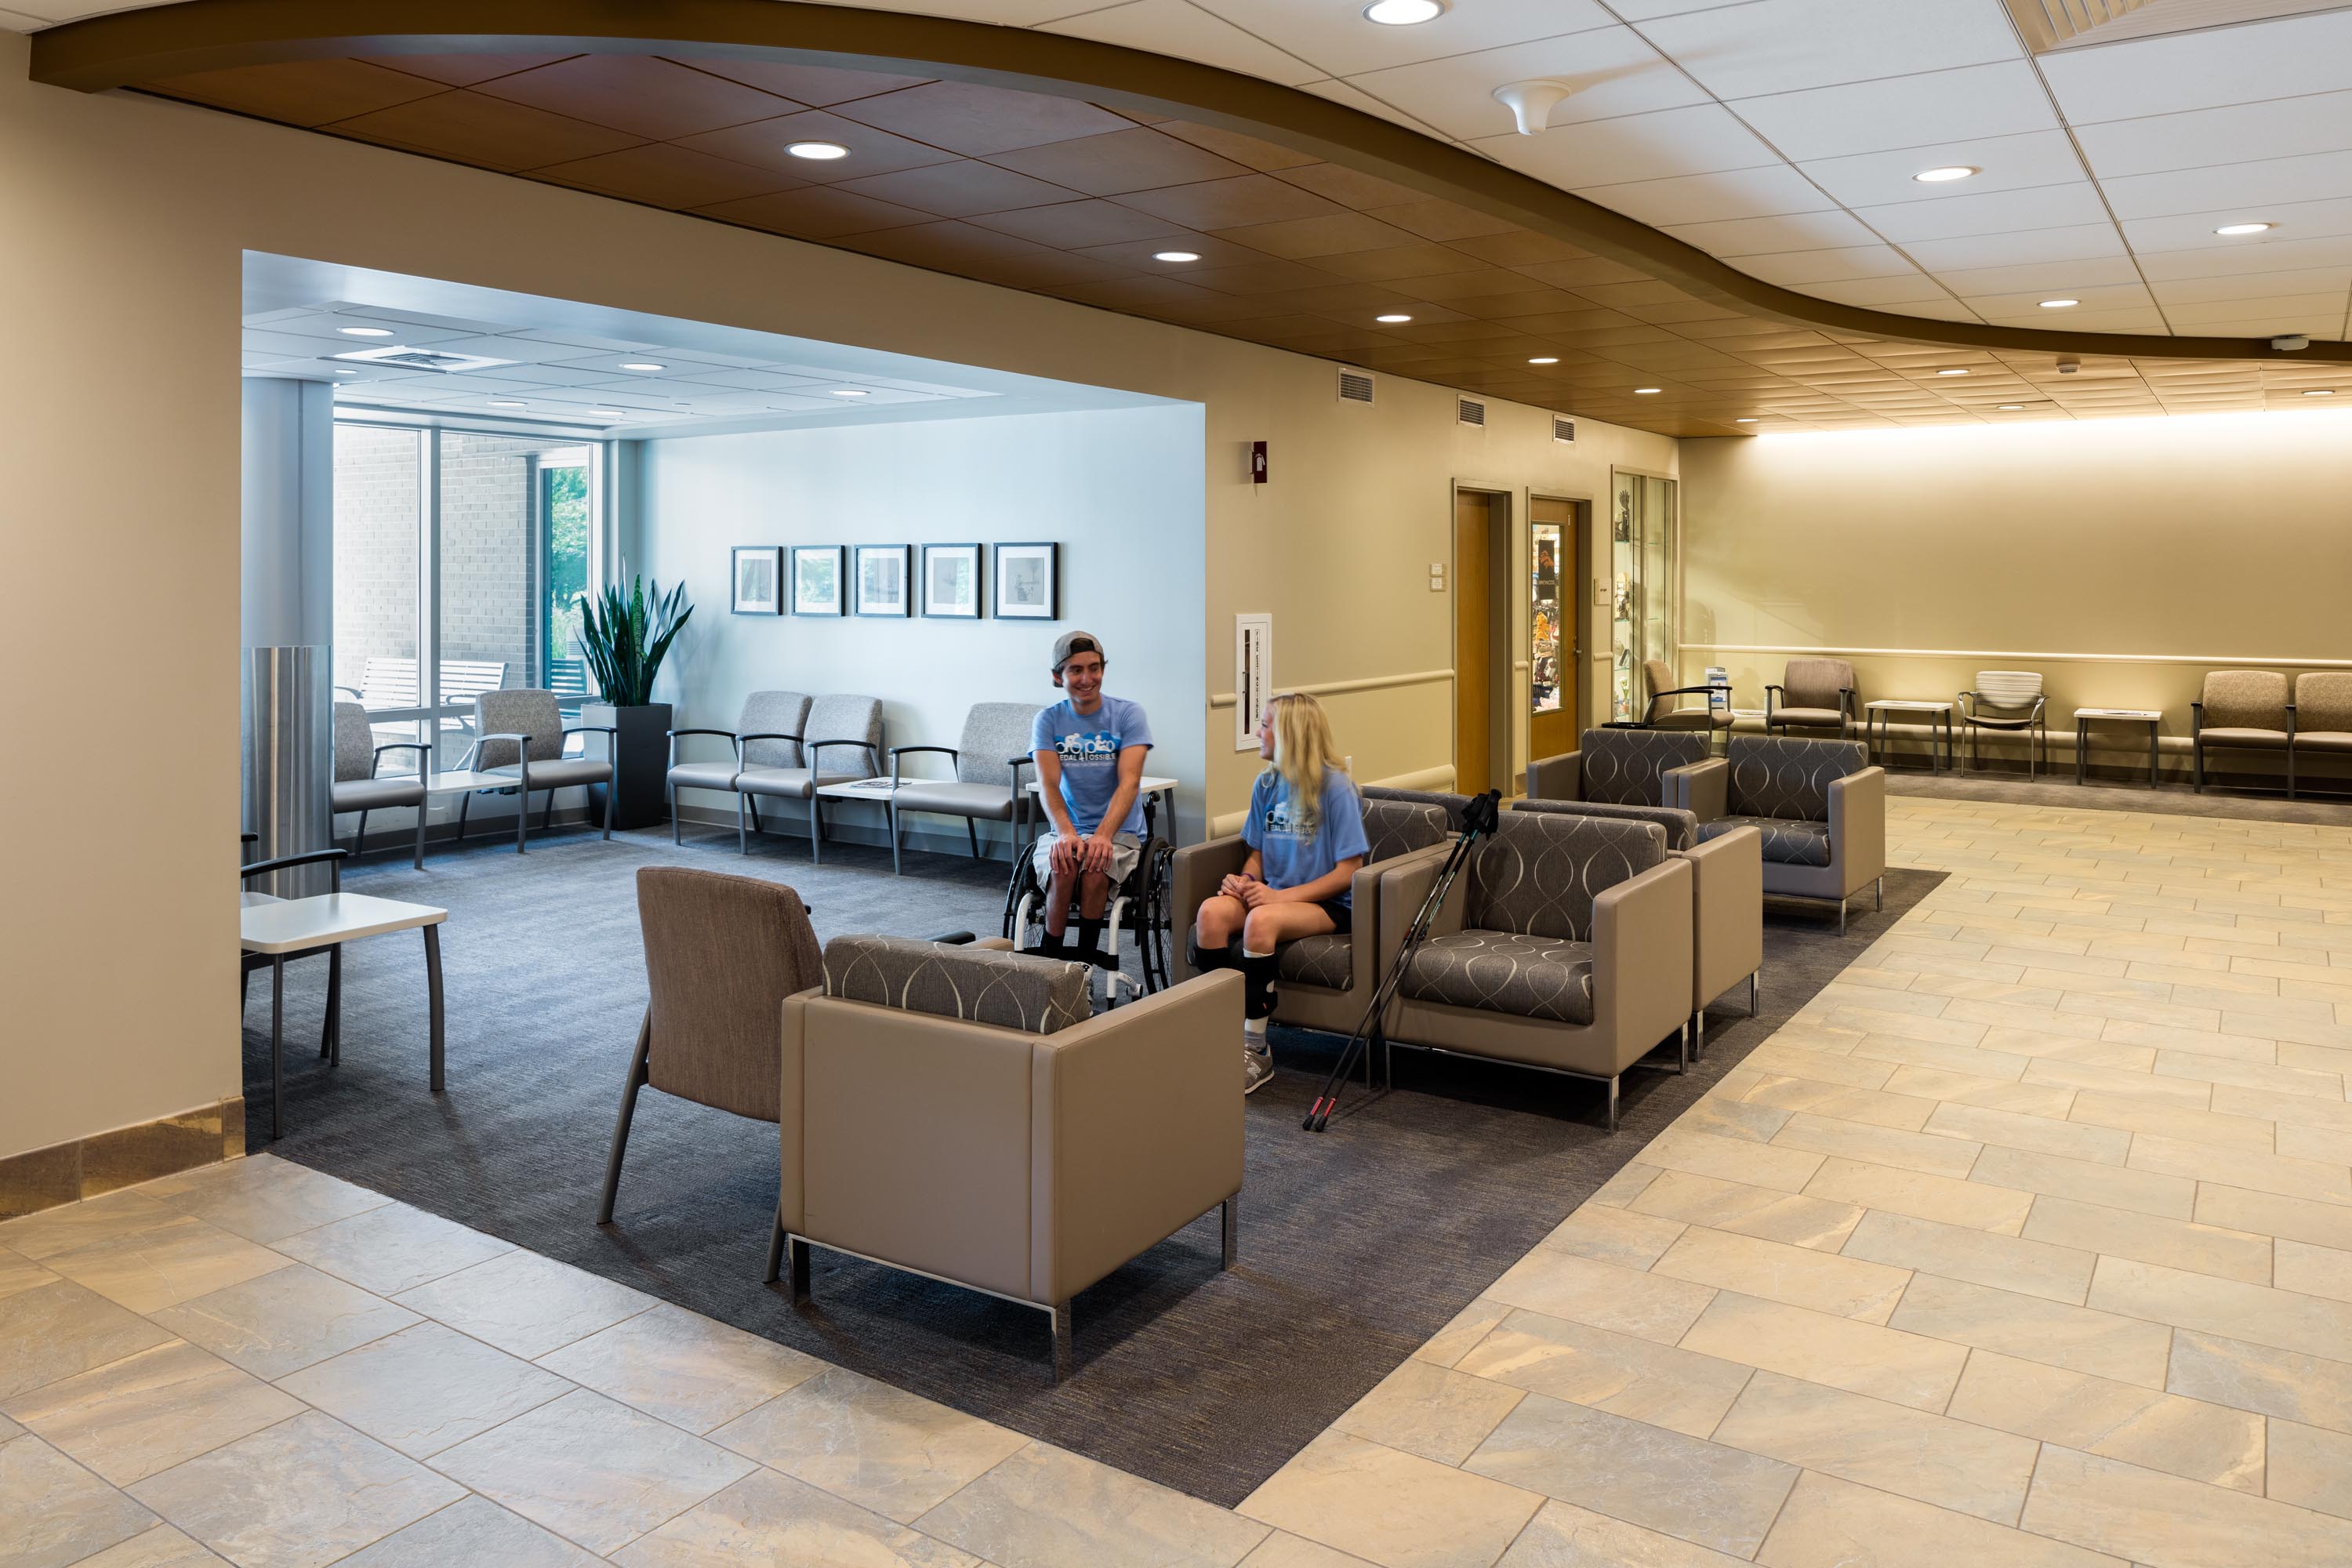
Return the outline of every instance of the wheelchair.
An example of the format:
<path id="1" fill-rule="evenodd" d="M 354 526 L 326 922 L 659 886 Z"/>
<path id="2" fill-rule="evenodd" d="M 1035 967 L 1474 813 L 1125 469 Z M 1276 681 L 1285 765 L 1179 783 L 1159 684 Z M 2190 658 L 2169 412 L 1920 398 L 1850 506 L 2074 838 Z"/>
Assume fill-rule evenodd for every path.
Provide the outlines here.
<path id="1" fill-rule="evenodd" d="M 1118 1005 L 1123 987 L 1127 1000 L 1159 991 L 1171 984 L 1169 951 L 1174 847 L 1154 833 L 1144 838 L 1134 872 L 1113 889 L 1104 912 L 1103 951 L 1118 964 L 1123 964 L 1126 939 L 1131 935 L 1140 962 L 1141 984 L 1121 967 L 1095 970 L 1100 977 L 1099 1005 Z M 1023 949 L 1043 941 L 1045 907 L 1049 890 L 1034 873 L 1034 841 L 1022 847 L 1008 882 L 1002 934 Z M 1075 903 L 1068 916 L 1072 929 L 1079 919 Z"/>

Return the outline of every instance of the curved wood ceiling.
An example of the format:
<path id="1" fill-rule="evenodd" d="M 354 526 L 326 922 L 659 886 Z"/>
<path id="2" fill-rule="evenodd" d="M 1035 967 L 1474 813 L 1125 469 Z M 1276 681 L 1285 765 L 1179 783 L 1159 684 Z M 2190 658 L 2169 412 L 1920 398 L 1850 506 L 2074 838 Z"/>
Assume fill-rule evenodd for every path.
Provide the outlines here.
<path id="1" fill-rule="evenodd" d="M 1667 434 L 2237 409 L 2295 404 L 2352 358 L 2352 344 L 2319 342 L 2291 354 L 2257 341 L 2053 331 L 1926 320 L 1832 302 L 1769 284 L 1641 223 L 1449 144 L 1298 89 L 1208 66 L 1080 38 L 925 16 L 772 0 L 676 0 L 657 7 L 551 0 L 191 0 L 45 30 L 34 37 L 34 79 L 86 91 L 127 87 L 656 205 Z M 840 142 L 852 156 L 820 166 L 782 156 L 785 142 Z M 1178 267 L 1150 259 L 1171 247 L 1201 256 Z"/>

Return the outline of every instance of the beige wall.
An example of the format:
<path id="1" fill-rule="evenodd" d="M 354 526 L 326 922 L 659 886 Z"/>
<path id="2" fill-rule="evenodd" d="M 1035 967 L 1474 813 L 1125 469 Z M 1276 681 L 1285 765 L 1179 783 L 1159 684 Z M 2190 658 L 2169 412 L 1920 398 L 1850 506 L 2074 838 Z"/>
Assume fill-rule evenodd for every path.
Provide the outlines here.
<path id="1" fill-rule="evenodd" d="M 1739 706 L 1759 708 L 1789 654 L 1820 649 L 1853 658 L 1862 696 L 1949 698 L 1984 668 L 2042 669 L 2052 695 L 2053 744 L 2071 745 L 2074 706 L 2163 708 L 2168 738 L 2185 737 L 2204 670 L 2221 666 L 2273 666 L 2290 670 L 2352 663 L 2352 622 L 2344 606 L 2352 574 L 2352 408 L 2236 416 L 2074 422 L 1684 441 L 1684 677 L 1696 679 L 1708 663 L 1728 668 Z"/>
<path id="2" fill-rule="evenodd" d="M 12 360 L 26 370 L 0 388 L 19 662 L 39 698 L 19 724 L 0 808 L 13 827 L 5 932 L 10 1017 L 1 1042 L 0 1155 L 160 1115 L 237 1092 L 237 1025 L 230 990 L 236 797 L 239 252 L 267 251 L 842 342 L 1193 400 L 1206 406 L 1206 633 L 1212 692 L 1228 689 L 1232 614 L 1247 608 L 1276 614 L 1276 679 L 1297 685 L 1445 668 L 1451 599 L 1427 590 L 1427 563 L 1448 558 L 1453 480 L 1598 497 L 1611 460 L 1671 468 L 1673 442 L 1586 424 L 1577 447 L 1554 446 L 1539 416 L 1496 402 L 1486 435 L 1456 434 L 1450 393 L 1382 377 L 1375 409 L 1338 406 L 1329 363 L 450 165 L 134 96 L 87 97 L 26 83 L 25 39 L 0 34 L 0 297 L 12 301 Z M 1443 682 L 1335 699 L 1342 737 L 1367 777 L 1442 767 L 1449 761 L 1449 689 Z M 1208 765 L 1186 805 L 1192 819 L 1239 805 L 1253 765 L 1231 751 L 1232 712 L 1207 709 Z M 170 809 L 115 788 L 58 784 L 57 769 L 128 755 L 169 759 Z M 1240 453 L 1253 438 L 1272 442 L 1274 483 L 1247 485 Z"/>

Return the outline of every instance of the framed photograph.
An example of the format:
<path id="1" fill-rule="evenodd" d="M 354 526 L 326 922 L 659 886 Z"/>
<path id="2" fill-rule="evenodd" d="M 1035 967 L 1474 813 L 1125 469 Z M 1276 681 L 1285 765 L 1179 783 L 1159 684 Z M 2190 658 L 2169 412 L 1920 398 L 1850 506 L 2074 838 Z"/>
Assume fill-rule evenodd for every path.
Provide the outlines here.
<path id="1" fill-rule="evenodd" d="M 907 616 L 912 612 L 909 577 L 910 547 L 905 544 L 885 545 L 861 544 L 854 547 L 853 602 L 855 614 L 863 616 Z"/>
<path id="2" fill-rule="evenodd" d="M 845 612 L 843 574 L 844 546 L 796 546 L 792 548 L 793 581 L 793 615 L 841 616 Z"/>
<path id="3" fill-rule="evenodd" d="M 741 615 L 780 615 L 782 611 L 781 594 L 782 548 L 774 546 L 734 547 L 731 556 L 731 613 Z"/>
<path id="4" fill-rule="evenodd" d="M 927 544 L 921 547 L 922 573 L 922 614 L 927 616 L 980 618 L 982 615 L 982 545 L 978 543 Z"/>
<path id="5" fill-rule="evenodd" d="M 995 580 L 995 614 L 998 618 L 1058 620 L 1058 544 L 1048 542 L 1000 543 L 994 547 Z"/>

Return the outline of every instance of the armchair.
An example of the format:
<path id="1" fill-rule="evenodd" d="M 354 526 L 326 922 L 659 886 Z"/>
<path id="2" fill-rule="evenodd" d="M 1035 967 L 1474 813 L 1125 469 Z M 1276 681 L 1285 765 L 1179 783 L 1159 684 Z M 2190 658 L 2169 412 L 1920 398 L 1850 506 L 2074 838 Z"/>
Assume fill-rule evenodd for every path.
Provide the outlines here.
<path id="1" fill-rule="evenodd" d="M 2210 672 L 2204 679 L 2201 699 L 2192 703 L 2192 788 L 2200 794 L 2205 783 L 2205 755 L 2207 749 L 2278 749 L 2284 753 L 2287 798 L 2295 798 L 2296 705 L 2290 698 L 2286 675 L 2271 670 L 2224 670 Z"/>
<path id="2" fill-rule="evenodd" d="M 1729 731 L 1735 719 L 1728 703 L 1728 689 L 1706 685 L 1676 688 L 1670 667 L 1663 660 L 1654 658 L 1644 661 L 1644 679 L 1648 698 L 1643 723 L 1650 729 L 1699 731 L 1710 736 Z M 1705 705 L 1694 709 L 1670 703 L 1669 700 L 1696 694 L 1706 700 Z M 1719 708 L 1714 700 L 1718 694 L 1727 699 Z"/>
<path id="3" fill-rule="evenodd" d="M 607 788 L 603 837 L 610 839 L 618 780 L 611 754 L 618 735 L 614 726 L 564 725 L 556 693 L 545 689 L 509 689 L 479 692 L 474 697 L 476 738 L 466 755 L 474 771 L 513 776 L 517 794 L 516 852 L 527 851 L 529 796 L 535 788 L 547 791 L 541 831 L 551 829 L 554 793 L 561 788 L 602 784 Z M 607 755 L 603 758 L 565 754 L 571 735 L 600 732 L 607 735 Z M 457 837 L 463 840 L 472 792 L 462 796 Z"/>
<path id="4" fill-rule="evenodd" d="M 814 698 L 809 705 L 804 730 L 800 733 L 772 732 L 743 733 L 737 738 L 746 749 L 744 762 L 732 784 L 739 796 L 739 849 L 748 854 L 748 840 L 743 835 L 742 811 L 748 801 L 756 823 L 757 796 L 806 802 L 814 863 L 820 863 L 823 831 L 822 801 L 816 791 L 825 786 L 875 777 L 880 773 L 883 731 L 880 700 L 869 697 L 834 695 Z M 800 760 L 786 765 L 755 764 L 748 749 L 755 742 L 791 742 L 798 746 Z M 863 753 L 860 772 L 824 767 L 824 753 L 829 751 Z"/>
<path id="5" fill-rule="evenodd" d="M 1230 1053 L 1244 1011 L 1242 977 L 1230 972 L 1202 976 L 1094 1017 L 1087 1015 L 1086 966 L 998 951 L 878 937 L 839 937 L 824 947 L 823 984 L 782 1000 L 782 1177 L 773 1246 L 787 1258 L 793 1302 L 810 1300 L 812 1245 L 849 1253 L 1045 1311 L 1051 1321 L 1055 1377 L 1067 1374 L 1072 1360 L 1071 1299 L 1212 1209 L 1222 1210 L 1223 1263 L 1235 1260 L 1237 1199 L 1243 1184 L 1243 1109 Z"/>
<path id="6" fill-rule="evenodd" d="M 1841 935 L 1845 928 L 1847 900 L 1867 884 L 1874 889 L 1874 901 L 1883 908 L 1883 878 L 1885 867 L 1885 772 L 1867 763 L 1864 745 L 1853 742 L 1734 735 L 1727 743 L 1727 769 L 1689 775 L 1679 803 L 1697 816 L 1702 843 L 1751 826 L 1760 834 L 1762 894 L 1835 903 Z"/>
<path id="7" fill-rule="evenodd" d="M 2048 742 L 2043 678 L 2039 672 L 1980 670 L 1977 672 L 1975 688 L 1958 693 L 1956 706 L 1960 722 L 1969 729 L 1970 766 L 1977 763 L 1979 731 L 2022 732 L 2027 738 L 2030 779 L 2038 773 L 2032 742 L 2038 733 L 2041 746 L 2039 765 L 2048 765 Z"/>
<path id="8" fill-rule="evenodd" d="M 666 778 L 676 844 L 682 844 L 682 828 L 677 811 L 677 792 L 681 787 L 735 793 L 735 780 L 746 765 L 799 767 L 802 761 L 799 736 L 805 723 L 812 699 L 799 691 L 753 691 L 746 696 L 735 731 L 693 728 L 670 730 L 670 763 Z M 724 762 L 688 762 L 681 760 L 679 740 L 687 736 L 717 736 L 730 741 L 731 757 Z M 742 798 L 738 794 L 739 847 L 741 837 Z"/>
<path id="9" fill-rule="evenodd" d="M 2294 748 L 2340 755 L 2352 752 L 2352 671 L 2304 672 L 2294 679 Z"/>
<path id="10" fill-rule="evenodd" d="M 1530 798 L 1643 807 L 1672 806 L 1680 792 L 1682 775 L 1696 769 L 1722 769 L 1724 763 L 1708 760 L 1709 737 L 1686 731 L 1603 728 L 1583 731 L 1578 751 L 1529 762 L 1526 792 Z"/>
<path id="11" fill-rule="evenodd" d="M 1013 824 L 1018 814 L 1022 767 L 1034 764 L 1027 747 L 1038 708 L 1034 703 L 975 703 L 967 713 L 958 746 L 918 745 L 891 747 L 888 752 L 893 786 L 890 813 L 894 875 L 900 871 L 904 813 L 913 811 L 963 817 L 974 859 L 982 857 L 975 822 L 982 819 Z M 947 755 L 954 773 L 952 780 L 902 780 L 902 758 L 923 752 Z M 1017 861 L 1021 849 L 1018 835 L 1008 831 L 1008 858 Z"/>
<path id="12" fill-rule="evenodd" d="M 374 744 L 365 706 L 356 701 L 335 701 L 333 707 L 333 775 L 331 784 L 331 813 L 357 812 L 360 817 L 352 852 L 354 858 L 364 852 L 367 818 L 372 810 L 414 807 L 416 814 L 412 868 L 422 870 L 427 813 L 427 794 L 423 774 L 429 766 L 431 747 L 418 742 Z M 419 752 L 415 775 L 379 778 L 375 773 L 382 755 L 388 751 Z"/>
<path id="13" fill-rule="evenodd" d="M 1852 664 L 1843 659 L 1814 658 L 1788 660 L 1782 683 L 1768 684 L 1764 725 L 1767 734 L 1790 728 L 1837 728 L 1842 739 L 1849 736 L 1856 715 L 1855 680 Z"/>

